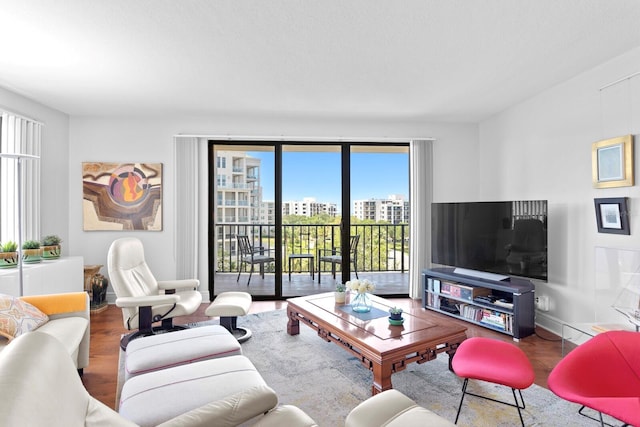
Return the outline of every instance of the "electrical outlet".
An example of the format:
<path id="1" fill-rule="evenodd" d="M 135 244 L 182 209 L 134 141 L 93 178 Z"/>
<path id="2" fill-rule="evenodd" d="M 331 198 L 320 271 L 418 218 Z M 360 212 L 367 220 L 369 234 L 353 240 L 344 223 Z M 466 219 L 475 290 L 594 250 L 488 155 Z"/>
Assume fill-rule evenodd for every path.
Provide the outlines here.
<path id="1" fill-rule="evenodd" d="M 544 295 L 540 296 L 535 297 L 535 306 L 537 310 L 544 311 L 549 311 L 549 297 Z"/>

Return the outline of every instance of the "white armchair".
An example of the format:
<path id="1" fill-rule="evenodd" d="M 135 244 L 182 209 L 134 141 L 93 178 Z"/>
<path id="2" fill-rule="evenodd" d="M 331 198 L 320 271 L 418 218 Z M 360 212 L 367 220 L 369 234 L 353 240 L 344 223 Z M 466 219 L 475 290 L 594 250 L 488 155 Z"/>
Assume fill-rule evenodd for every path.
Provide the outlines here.
<path id="1" fill-rule="evenodd" d="M 183 329 L 183 327 L 173 325 L 173 317 L 189 315 L 195 312 L 202 302 L 202 296 L 198 290 L 199 283 L 197 279 L 158 281 L 154 277 L 145 261 L 143 244 L 136 238 L 127 237 L 115 240 L 111 245 L 108 254 L 108 271 L 112 286 L 116 295 L 116 305 L 122 309 L 124 324 L 127 329 L 136 331 L 124 337 L 121 341 L 121 346 L 124 350 L 129 341 L 140 336 L 152 335 L 158 329 L 168 330 Z M 153 323 L 161 322 L 160 326 L 152 327 Z"/>

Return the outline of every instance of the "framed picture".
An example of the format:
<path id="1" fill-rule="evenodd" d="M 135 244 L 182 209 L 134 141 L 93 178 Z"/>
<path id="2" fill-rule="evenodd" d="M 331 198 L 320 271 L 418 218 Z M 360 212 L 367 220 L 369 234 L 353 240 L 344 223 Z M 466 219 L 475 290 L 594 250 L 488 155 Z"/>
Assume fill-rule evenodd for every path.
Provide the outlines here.
<path id="1" fill-rule="evenodd" d="M 122 163 L 100 162 L 82 162 L 83 210 L 83 231 L 130 231 L 134 230 L 155 231 L 162 231 L 162 195 L 163 191 L 162 180 L 162 163 Z"/>
<path id="2" fill-rule="evenodd" d="M 592 144 L 592 166 L 593 186 L 596 188 L 606 188 L 630 186 L 634 186 L 633 169 L 633 135 L 627 135 L 596 142 Z"/>
<path id="3" fill-rule="evenodd" d="M 628 217 L 627 198 L 599 198 L 594 199 L 598 232 L 603 233 L 623 234 L 630 235 L 629 221 Z"/>

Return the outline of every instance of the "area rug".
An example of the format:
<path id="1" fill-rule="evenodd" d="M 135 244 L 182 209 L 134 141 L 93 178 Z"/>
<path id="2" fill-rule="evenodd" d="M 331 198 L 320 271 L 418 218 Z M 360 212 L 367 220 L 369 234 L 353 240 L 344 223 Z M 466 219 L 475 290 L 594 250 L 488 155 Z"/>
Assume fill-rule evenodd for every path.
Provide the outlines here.
<path id="1" fill-rule="evenodd" d="M 321 426 L 341 426 L 350 410 L 369 397 L 371 392 L 372 374 L 352 355 L 335 344 L 326 342 L 318 337 L 315 331 L 301 323 L 299 336 L 289 336 L 286 331 L 287 318 L 285 309 L 246 316 L 239 319 L 238 324 L 252 330 L 254 336 L 242 345 L 243 353 L 252 361 L 269 386 L 275 390 L 279 398 L 279 403 L 299 406 Z M 393 387 L 432 411 L 453 422 L 461 394 L 462 380 L 448 370 L 448 357 L 445 353 L 433 361 L 419 365 L 414 363 L 392 377 Z M 522 392 L 527 407 L 522 412 L 526 426 L 593 426 L 599 424 L 578 414 L 579 405 L 562 400 L 545 388 L 534 385 Z M 518 426 L 520 422 L 515 408 L 470 396 L 466 399 L 457 425 L 479 427 Z M 512 402 L 513 397 L 510 390 L 500 386 L 470 381 L 469 391 Z M 604 421 L 616 423 L 611 418 Z"/>

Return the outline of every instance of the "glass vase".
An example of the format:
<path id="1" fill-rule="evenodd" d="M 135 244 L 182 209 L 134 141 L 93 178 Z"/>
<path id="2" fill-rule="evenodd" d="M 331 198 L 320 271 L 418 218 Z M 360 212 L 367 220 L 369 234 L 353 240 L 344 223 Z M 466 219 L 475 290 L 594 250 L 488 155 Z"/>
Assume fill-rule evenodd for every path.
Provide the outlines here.
<path id="1" fill-rule="evenodd" d="M 351 305 L 352 311 L 360 313 L 365 313 L 370 312 L 372 307 L 372 303 L 368 295 L 365 291 L 364 293 L 357 293 L 353 299 Z"/>

